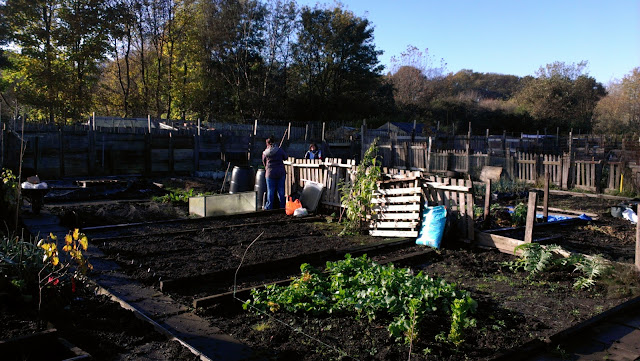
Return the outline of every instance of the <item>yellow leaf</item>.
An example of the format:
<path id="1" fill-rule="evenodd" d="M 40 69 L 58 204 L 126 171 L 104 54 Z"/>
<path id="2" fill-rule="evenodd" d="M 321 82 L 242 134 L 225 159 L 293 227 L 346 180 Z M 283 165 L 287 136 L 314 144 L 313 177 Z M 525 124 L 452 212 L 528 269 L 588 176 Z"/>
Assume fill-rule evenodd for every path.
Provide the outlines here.
<path id="1" fill-rule="evenodd" d="M 63 251 L 68 252 L 72 249 L 70 245 L 66 245 L 63 247 Z"/>
<path id="2" fill-rule="evenodd" d="M 76 240 L 78 240 L 79 236 L 79 229 L 77 228 L 75 229 L 74 230 L 73 235 L 73 239 Z"/>
<path id="3" fill-rule="evenodd" d="M 73 242 L 72 238 L 70 234 L 67 234 L 65 237 L 65 243 L 67 244 L 71 244 Z"/>
<path id="4" fill-rule="evenodd" d="M 49 236 L 50 238 L 51 239 L 55 241 L 57 240 L 57 236 L 52 233 L 51 232 Z"/>
<path id="5" fill-rule="evenodd" d="M 59 262 L 59 258 L 57 257 L 53 257 L 52 260 L 52 264 L 55 266 L 57 266 Z"/>
<path id="6" fill-rule="evenodd" d="M 87 250 L 88 246 L 88 240 L 86 236 L 83 236 L 79 241 L 80 245 L 81 245 L 83 250 Z"/>

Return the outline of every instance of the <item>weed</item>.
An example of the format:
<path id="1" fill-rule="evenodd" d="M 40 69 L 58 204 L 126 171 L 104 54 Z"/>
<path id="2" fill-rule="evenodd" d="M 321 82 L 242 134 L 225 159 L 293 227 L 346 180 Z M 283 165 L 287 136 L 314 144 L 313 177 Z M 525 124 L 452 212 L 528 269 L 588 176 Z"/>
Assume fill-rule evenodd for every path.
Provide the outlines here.
<path id="1" fill-rule="evenodd" d="M 577 318 L 578 317 L 580 316 L 581 312 L 579 309 L 572 309 L 570 312 L 571 315 Z"/>
<path id="2" fill-rule="evenodd" d="M 253 326 L 252 327 L 253 330 L 260 332 L 268 330 L 271 327 L 268 322 L 261 322 L 259 323 L 258 323 Z"/>

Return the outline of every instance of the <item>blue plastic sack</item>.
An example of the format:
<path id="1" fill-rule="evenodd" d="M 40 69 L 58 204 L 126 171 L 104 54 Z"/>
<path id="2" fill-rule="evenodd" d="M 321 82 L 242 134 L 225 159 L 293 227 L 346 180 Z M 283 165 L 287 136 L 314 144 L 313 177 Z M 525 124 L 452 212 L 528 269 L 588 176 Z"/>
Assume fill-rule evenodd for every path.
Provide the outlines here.
<path id="1" fill-rule="evenodd" d="M 424 207 L 421 227 L 418 238 L 416 240 L 416 244 L 430 246 L 436 248 L 440 248 L 440 246 L 446 223 L 447 212 L 445 206 L 440 206 L 428 207 Z"/>

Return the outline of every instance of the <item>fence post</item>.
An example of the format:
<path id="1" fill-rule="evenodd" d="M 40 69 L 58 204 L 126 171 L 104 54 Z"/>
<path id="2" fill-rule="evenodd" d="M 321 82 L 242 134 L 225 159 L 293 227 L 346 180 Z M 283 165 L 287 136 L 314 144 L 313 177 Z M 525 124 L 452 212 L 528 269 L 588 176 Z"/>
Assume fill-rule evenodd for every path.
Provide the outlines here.
<path id="1" fill-rule="evenodd" d="M 59 177 L 63 178 L 65 174 L 64 159 L 64 143 L 63 130 L 63 126 L 60 126 L 59 129 Z"/>
<path id="2" fill-rule="evenodd" d="M 506 157 L 508 153 L 510 153 L 509 149 L 508 148 L 506 138 L 506 130 L 503 130 L 502 140 L 502 144 L 505 156 Z"/>
<path id="3" fill-rule="evenodd" d="M 171 175 L 172 174 L 174 173 L 174 145 L 173 141 L 172 132 L 169 132 L 168 145 L 168 171 Z"/>
<path id="4" fill-rule="evenodd" d="M 598 194 L 602 193 L 602 183 L 603 165 L 603 161 L 600 161 L 596 164 L 594 164 L 595 170 L 595 179 L 594 179 L 596 191 Z"/>
<path id="5" fill-rule="evenodd" d="M 471 137 L 472 131 L 471 126 L 471 122 L 468 122 L 469 126 L 467 135 L 466 150 L 466 173 L 469 174 L 471 173 L 470 150 L 471 152 Z"/>
<path id="6" fill-rule="evenodd" d="M 491 179 L 487 179 L 485 183 L 485 192 L 484 213 L 483 215 L 484 219 L 484 223 L 487 227 L 490 223 L 490 215 L 491 193 Z"/>
<path id="7" fill-rule="evenodd" d="M 517 176 L 515 172 L 515 169 L 514 158 L 511 154 L 509 150 L 505 156 L 505 165 L 506 171 L 509 176 L 513 181 L 517 181 Z"/>
<path id="8" fill-rule="evenodd" d="M 431 156 L 432 143 L 432 139 L 431 135 L 428 139 L 427 157 L 426 166 L 426 171 L 430 173 Z"/>
<path id="9" fill-rule="evenodd" d="M 194 163 L 194 171 L 199 171 L 199 166 L 200 144 L 200 118 L 198 118 L 197 125 L 197 130 L 195 135 L 194 136 L 194 157 L 193 155 Z"/>
<path id="10" fill-rule="evenodd" d="M 548 209 L 549 193 L 550 173 L 545 171 L 544 195 L 543 196 L 543 221 L 547 223 L 548 217 Z"/>
<path id="11" fill-rule="evenodd" d="M 564 153 L 562 159 L 562 179 L 561 183 L 562 189 L 567 190 L 569 189 L 570 185 L 571 163 L 571 159 L 568 153 Z"/>
<path id="12" fill-rule="evenodd" d="M 88 129 L 88 158 L 89 166 L 88 170 L 90 175 L 95 175 L 95 135 L 96 121 L 95 112 L 92 113 L 91 123 Z"/>
<path id="13" fill-rule="evenodd" d="M 533 239 L 532 232 L 533 234 L 533 228 L 536 218 L 536 214 L 537 192 L 529 192 L 528 207 L 526 221 L 524 241 L 526 243 L 531 243 Z"/>

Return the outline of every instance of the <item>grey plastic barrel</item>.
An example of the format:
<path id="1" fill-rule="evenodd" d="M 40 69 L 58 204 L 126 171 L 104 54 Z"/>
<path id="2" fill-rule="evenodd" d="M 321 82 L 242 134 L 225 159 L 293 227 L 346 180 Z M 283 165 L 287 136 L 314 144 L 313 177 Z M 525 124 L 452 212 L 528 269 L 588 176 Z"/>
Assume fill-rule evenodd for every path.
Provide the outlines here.
<path id="1" fill-rule="evenodd" d="M 233 194 L 235 193 L 251 191 L 254 185 L 254 177 L 253 168 L 249 166 L 234 166 L 232 172 L 230 184 L 229 193 Z"/>
<path id="2" fill-rule="evenodd" d="M 266 197 L 266 193 L 267 189 L 265 174 L 265 169 L 258 169 L 256 172 L 254 189 L 257 193 L 256 201 L 257 205 L 257 209 L 263 209 L 264 197 Z"/>

